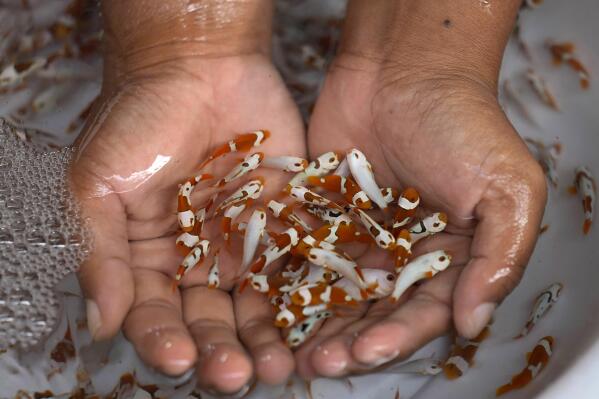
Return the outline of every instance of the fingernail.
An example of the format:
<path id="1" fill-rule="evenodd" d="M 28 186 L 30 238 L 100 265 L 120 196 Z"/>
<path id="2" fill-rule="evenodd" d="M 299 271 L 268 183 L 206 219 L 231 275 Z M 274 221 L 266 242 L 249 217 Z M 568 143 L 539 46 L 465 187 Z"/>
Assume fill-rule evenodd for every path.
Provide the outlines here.
<path id="1" fill-rule="evenodd" d="M 254 383 L 253 382 L 249 382 L 244 385 L 241 389 L 234 393 L 229 394 L 220 392 L 217 390 L 209 388 L 204 391 L 212 396 L 219 398 L 226 399 L 238 399 L 244 397 L 248 392 L 251 388 Z"/>
<path id="2" fill-rule="evenodd" d="M 86 308 L 87 322 L 88 328 L 93 339 L 95 340 L 95 337 L 98 331 L 102 327 L 102 322 L 100 312 L 98 307 L 95 301 L 86 298 Z"/>
<path id="3" fill-rule="evenodd" d="M 374 361 L 369 363 L 366 368 L 375 368 L 380 366 L 393 360 L 398 357 L 398 356 L 400 352 L 397 348 L 397 350 L 395 350 L 391 353 L 380 357 Z"/>
<path id="4" fill-rule="evenodd" d="M 477 306 L 470 316 L 468 320 L 467 330 L 465 332 L 468 336 L 468 338 L 472 338 L 476 337 L 489 322 L 498 304 L 492 303 L 484 303 Z"/>

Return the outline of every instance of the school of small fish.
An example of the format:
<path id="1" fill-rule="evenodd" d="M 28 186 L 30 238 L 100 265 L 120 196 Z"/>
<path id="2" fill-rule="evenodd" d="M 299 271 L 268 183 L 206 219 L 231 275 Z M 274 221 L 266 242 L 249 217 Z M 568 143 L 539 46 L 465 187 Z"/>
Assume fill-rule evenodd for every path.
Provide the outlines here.
<path id="1" fill-rule="evenodd" d="M 215 288 L 220 286 L 218 251 L 227 251 L 231 240 L 238 239 L 243 243 L 237 288 L 241 293 L 247 286 L 267 296 L 273 308 L 275 326 L 287 329 L 287 344 L 294 349 L 306 341 L 318 328 L 321 321 L 334 315 L 339 308 L 357 306 L 360 302 L 388 298 L 395 302 L 414 284 L 433 277 L 451 265 L 451 255 L 441 249 L 416 257 L 412 257 L 412 245 L 443 230 L 448 222 L 446 214 L 434 213 L 421 219 L 414 218 L 421 199 L 414 188 L 407 188 L 402 191 L 387 187 L 379 187 L 372 167 L 365 154 L 353 148 L 344 156 L 335 152 L 324 153 L 311 162 L 294 156 L 268 157 L 259 151 L 248 155 L 215 183 L 209 184 L 213 176 L 201 171 L 209 164 L 229 154 L 249 152 L 268 140 L 271 134 L 267 129 L 242 134 L 215 149 L 198 167 L 199 172 L 179 185 L 177 200 L 177 218 L 180 232 L 175 243 L 183 257 L 173 279 L 173 290 L 193 270 L 198 268 L 213 254 L 213 262 L 208 274 L 208 287 Z M 376 247 L 388 252 L 395 265 L 394 272 L 363 266 L 344 251 L 343 244 Z M 295 174 L 281 191 L 288 199 L 262 199 L 266 208 L 249 209 L 260 199 L 268 182 L 262 177 L 249 175 L 261 168 L 271 168 Z M 214 237 L 203 237 L 205 224 L 219 218 L 225 247 L 213 248 Z M 207 202 L 197 208 L 192 202 L 192 193 L 199 188 L 213 191 Z M 275 226 L 285 226 L 283 231 L 275 232 Z M 244 175 L 249 180 L 235 185 Z M 285 266 L 272 266 L 285 259 Z"/>
<path id="2" fill-rule="evenodd" d="M 39 14 L 45 9 L 57 8 L 57 2 L 34 0 L 1 3 L 0 8 L 0 35 L 2 39 L 0 46 L 0 98 L 11 98 L 11 106 L 2 110 L 2 116 L 15 125 L 25 128 L 33 128 L 38 132 L 40 120 L 60 110 L 74 99 L 79 99 L 74 106 L 77 115 L 65 126 L 68 136 L 49 131 L 28 135 L 24 139 L 49 148 L 58 148 L 70 144 L 81 129 L 89 113 L 93 102 L 99 91 L 102 63 L 98 53 L 103 32 L 100 20 L 94 16 L 97 9 L 97 2 L 82 0 L 74 0 L 64 3 L 61 12 L 55 20 L 40 18 Z M 86 88 L 95 90 L 94 97 L 78 95 Z"/>
<path id="3" fill-rule="evenodd" d="M 449 221 L 443 212 L 417 218 L 420 198 L 415 188 L 378 187 L 374 170 L 362 152 L 353 148 L 345 154 L 326 152 L 311 162 L 295 156 L 270 157 L 259 151 L 250 153 L 218 180 L 201 169 L 227 154 L 251 152 L 271 136 L 268 130 L 258 130 L 240 135 L 215 150 L 198 168 L 198 174 L 179 185 L 177 216 L 180 231 L 175 244 L 183 257 L 173 279 L 173 290 L 191 272 L 208 263 L 207 286 L 214 289 L 220 286 L 219 253 L 227 250 L 232 240 L 242 241 L 238 290 L 251 288 L 267 296 L 273 308 L 275 325 L 283 329 L 288 346 L 296 349 L 318 330 L 322 322 L 345 307 L 357 306 L 360 302 L 387 299 L 395 302 L 413 285 L 446 269 L 451 264 L 451 255 L 445 251 L 436 251 L 414 258 L 411 247 L 421 240 L 442 231 Z M 55 111 L 72 92 L 75 82 L 94 81 L 98 67 L 90 58 L 96 52 L 103 32 L 85 18 L 84 0 L 74 0 L 51 25 L 34 26 L 27 0 L 17 21 L 26 34 L 13 34 L 8 23 L 0 48 L 0 95 L 13 95 L 32 88 L 32 93 L 7 117 L 17 122 Z M 283 35 L 274 44 L 274 56 L 284 51 L 299 55 L 279 66 L 306 119 L 318 91 L 310 76 L 297 72 L 303 67 L 320 71 L 324 69 L 337 40 L 340 20 L 331 17 L 327 23 L 328 39 L 317 46 L 302 44 L 299 51 L 289 52 L 290 40 Z M 477 351 L 492 331 L 488 325 L 477 337 L 469 340 L 457 337 L 447 359 L 422 358 L 389 367 L 381 372 L 435 375 L 442 371 L 449 380 L 459 378 L 473 366 Z M 507 383 L 496 389 L 497 396 L 525 387 L 546 367 L 554 349 L 555 338 L 544 335 L 526 356 L 526 366 Z M 582 231 L 586 236 L 591 232 L 596 207 L 597 183 L 589 168 L 580 165 L 574 171 L 570 193 L 579 196 L 583 208 Z M 546 50 L 555 66 L 565 66 L 577 76 L 581 90 L 590 88 L 591 77 L 574 43 L 546 40 Z M 537 295 L 526 322 L 515 339 L 522 339 L 536 331 L 535 327 L 556 303 L 563 288 L 561 283 L 553 283 Z M 560 143 L 526 139 L 526 143 L 543 168 L 551 185 L 558 188 L 558 160 L 561 150 Z M 519 74 L 536 97 L 551 110 L 562 111 L 550 80 L 531 67 Z M 362 265 L 343 250 L 343 246 L 357 244 L 378 248 L 389 253 L 394 267 L 388 270 Z M 283 190 L 287 198 L 262 199 L 267 180 L 251 174 L 262 168 L 274 169 L 295 174 Z M 534 122 L 512 79 L 504 81 L 504 92 L 528 119 Z M 205 224 L 215 221 L 219 224 L 224 244 L 215 249 L 216 237 L 203 236 Z M 67 127 L 72 133 L 80 130 L 90 110 L 91 99 Z M 514 33 L 524 56 L 532 62 L 530 49 L 522 32 L 520 18 Z M 198 207 L 192 203 L 192 193 L 199 188 L 214 193 Z M 529 12 L 542 5 L 543 0 L 525 0 L 521 10 Z M 36 135 L 38 139 L 52 144 L 55 140 L 49 132 L 47 137 Z M 308 35 L 316 36 L 322 32 L 308 31 Z"/>

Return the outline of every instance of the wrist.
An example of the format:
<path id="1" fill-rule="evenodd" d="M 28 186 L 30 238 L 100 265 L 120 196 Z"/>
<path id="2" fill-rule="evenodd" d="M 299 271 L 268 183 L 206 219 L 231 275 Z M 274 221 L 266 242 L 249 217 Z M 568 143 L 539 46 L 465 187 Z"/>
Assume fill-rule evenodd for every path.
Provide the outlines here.
<path id="1" fill-rule="evenodd" d="M 269 53 L 270 45 L 272 10 L 272 0 L 240 0 L 223 2 L 216 0 L 200 0 L 193 3 L 186 0 L 171 0 L 167 2 L 156 0 L 103 0 L 104 28 L 105 78 L 110 79 L 148 68 L 152 69 L 164 64 L 185 63 L 191 60 L 222 58 L 253 54 L 265 55 Z"/>
<path id="2" fill-rule="evenodd" d="M 482 2 L 467 0 L 376 0 L 367 5 L 359 0 L 349 2 L 347 18 L 339 53 L 341 59 L 364 58 L 377 65 L 384 79 L 392 79 L 396 77 L 425 75 L 438 76 L 443 79 L 466 78 L 480 83 L 495 90 L 504 49 L 514 24 L 520 0 L 507 0 L 487 6 Z"/>

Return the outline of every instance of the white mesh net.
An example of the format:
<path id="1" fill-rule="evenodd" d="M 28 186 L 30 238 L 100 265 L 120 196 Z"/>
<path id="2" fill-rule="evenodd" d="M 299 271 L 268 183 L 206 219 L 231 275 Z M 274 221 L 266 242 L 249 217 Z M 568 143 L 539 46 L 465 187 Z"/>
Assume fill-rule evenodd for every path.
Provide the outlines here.
<path id="1" fill-rule="evenodd" d="M 27 348 L 33 346 L 52 330 L 58 316 L 59 306 L 53 288 L 65 275 L 75 271 L 90 249 L 90 235 L 85 231 L 76 202 L 69 190 L 66 180 L 67 168 L 73 153 L 72 149 L 66 148 L 59 151 L 45 152 L 24 141 L 25 134 L 0 118 L 0 349 L 12 346 Z"/>

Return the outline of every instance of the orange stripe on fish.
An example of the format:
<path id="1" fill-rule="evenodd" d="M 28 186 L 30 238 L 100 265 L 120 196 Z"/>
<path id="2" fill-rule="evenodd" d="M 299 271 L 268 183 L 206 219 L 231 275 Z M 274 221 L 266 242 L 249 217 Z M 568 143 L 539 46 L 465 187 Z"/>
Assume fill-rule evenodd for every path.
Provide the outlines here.
<path id="1" fill-rule="evenodd" d="M 231 140 L 225 144 L 213 151 L 209 157 L 199 165 L 200 170 L 213 160 L 232 152 L 248 152 L 252 147 L 256 147 L 260 145 L 271 136 L 269 130 L 258 130 L 253 132 L 237 135 L 235 139 Z"/>
<path id="2" fill-rule="evenodd" d="M 496 392 L 496 396 L 500 396 L 513 390 L 522 388 L 529 384 L 547 365 L 553 352 L 554 338 L 550 336 L 546 336 L 541 339 L 534 348 L 532 352 L 527 353 L 527 366 L 519 373 L 512 377 L 510 382 L 497 388 Z"/>
<path id="3" fill-rule="evenodd" d="M 490 334 L 489 326 L 486 326 L 477 337 L 471 340 L 467 341 L 464 345 L 460 345 L 456 342 L 453 347 L 446 362 L 443 367 L 444 373 L 448 379 L 452 380 L 460 377 L 467 372 L 470 367 L 474 364 L 474 357 L 480 345 Z"/>

